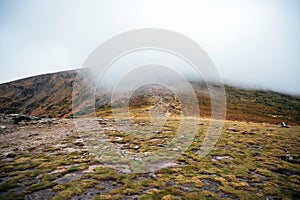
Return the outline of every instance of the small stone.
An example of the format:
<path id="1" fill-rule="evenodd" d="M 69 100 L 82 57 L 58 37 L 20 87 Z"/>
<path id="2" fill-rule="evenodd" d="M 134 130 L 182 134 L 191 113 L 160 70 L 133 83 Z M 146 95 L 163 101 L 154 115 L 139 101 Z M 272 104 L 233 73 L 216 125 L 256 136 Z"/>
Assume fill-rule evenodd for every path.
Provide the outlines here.
<path id="1" fill-rule="evenodd" d="M 64 150 L 69 153 L 72 153 L 77 151 L 73 148 L 65 148 Z"/>
<path id="2" fill-rule="evenodd" d="M 172 151 L 180 152 L 178 151 L 181 151 L 177 148 L 173 148 Z"/>
<path id="3" fill-rule="evenodd" d="M 162 200 L 175 200 L 180 198 L 177 197 L 169 194 L 164 196 L 163 195 Z"/>
<path id="4" fill-rule="evenodd" d="M 38 179 L 39 179 L 43 178 L 44 174 L 41 174 L 36 177 Z"/>
<path id="5" fill-rule="evenodd" d="M 239 130 L 232 128 L 227 128 L 227 130 L 234 132 L 239 132 Z"/>
<path id="6" fill-rule="evenodd" d="M 281 127 L 288 128 L 289 128 L 285 122 L 281 122 Z"/>
<path id="7" fill-rule="evenodd" d="M 144 154 L 144 157 L 149 157 L 149 155 L 146 151 Z"/>
<path id="8" fill-rule="evenodd" d="M 234 159 L 230 156 L 216 156 L 211 159 L 213 162 L 229 159 L 230 160 L 232 160 Z"/>
<path id="9" fill-rule="evenodd" d="M 259 157 L 260 155 L 260 153 L 255 153 L 254 152 L 253 157 Z"/>
<path id="10" fill-rule="evenodd" d="M 7 127 L 2 125 L 1 124 L 0 129 L 6 129 Z"/>
<path id="11" fill-rule="evenodd" d="M 293 159 L 293 158 L 289 153 L 287 156 L 287 160 L 292 161 Z"/>
<path id="12" fill-rule="evenodd" d="M 155 173 L 151 173 L 150 176 L 152 179 L 157 179 L 157 175 Z"/>
<path id="13" fill-rule="evenodd" d="M 14 160 L 13 158 L 5 158 L 0 160 L 3 162 L 10 162 Z M 6 172 L 1 172 L 4 173 Z"/>
<path id="14" fill-rule="evenodd" d="M 138 161 L 142 162 L 142 159 L 137 157 L 134 158 L 130 160 Z"/>
<path id="15" fill-rule="evenodd" d="M 135 147 L 134 145 L 134 149 L 137 149 L 135 150 L 139 149 L 139 147 L 137 144 Z"/>
<path id="16" fill-rule="evenodd" d="M 3 157 L 4 156 L 8 158 L 13 158 L 17 155 L 12 151 L 7 152 L 3 153 Z"/>

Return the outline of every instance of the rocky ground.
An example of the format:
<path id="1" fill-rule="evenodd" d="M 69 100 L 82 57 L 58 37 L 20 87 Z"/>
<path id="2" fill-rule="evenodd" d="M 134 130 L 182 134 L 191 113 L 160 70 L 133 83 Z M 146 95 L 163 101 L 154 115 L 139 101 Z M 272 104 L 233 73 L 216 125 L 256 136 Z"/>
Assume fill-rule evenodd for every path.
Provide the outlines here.
<path id="1" fill-rule="evenodd" d="M 88 136 L 102 142 L 94 145 L 101 145 L 102 152 L 97 149 L 93 151 L 90 147 L 93 140 L 86 140 L 85 136 L 72 119 L 27 119 L 14 124 L 11 120 L 4 120 L 0 121 L 0 199 L 298 199 L 300 192 L 300 126 L 292 126 L 284 128 L 277 124 L 226 121 L 220 137 L 217 143 L 207 156 L 201 158 L 197 153 L 201 146 L 202 141 L 209 124 L 209 120 L 203 120 L 198 125 L 198 131 L 192 143 L 186 151 L 181 152 L 179 147 L 172 147 L 170 151 L 179 152 L 180 156 L 175 160 L 163 163 L 157 171 L 155 167 L 139 174 L 134 164 L 147 159 L 147 154 L 165 147 L 171 140 L 177 128 L 176 119 L 169 121 L 161 131 L 153 131 L 146 137 L 137 137 L 126 132 L 118 130 L 115 126 L 126 123 L 121 120 L 117 121 L 110 119 L 97 119 L 96 122 L 100 128 L 91 129 Z M 106 158 L 100 156 L 111 150 L 121 154 L 117 162 L 108 163 Z M 136 126 L 145 126 L 141 119 Z"/>

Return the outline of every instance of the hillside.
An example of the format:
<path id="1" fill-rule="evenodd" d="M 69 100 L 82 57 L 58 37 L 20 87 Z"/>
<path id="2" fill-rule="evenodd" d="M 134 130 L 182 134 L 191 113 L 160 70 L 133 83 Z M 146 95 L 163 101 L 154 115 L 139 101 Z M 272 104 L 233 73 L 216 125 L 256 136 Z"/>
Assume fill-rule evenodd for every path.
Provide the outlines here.
<path id="1" fill-rule="evenodd" d="M 72 88 L 73 82 L 76 77 L 76 71 L 65 71 L 56 73 L 40 75 L 14 81 L 8 83 L 0 84 L 0 113 L 16 113 L 36 116 L 55 117 L 69 117 L 71 112 L 71 102 Z"/>
<path id="2" fill-rule="evenodd" d="M 138 89 L 130 96 L 129 111 L 134 123 L 116 115 L 112 118 L 111 108 L 121 109 L 127 93 L 119 93 L 112 105 L 108 104 L 109 99 L 103 91 L 97 91 L 96 103 L 98 119 L 88 118 L 76 120 L 76 126 L 73 119 L 62 117 L 72 117 L 72 85 L 76 77 L 75 70 L 32 77 L 0 85 L 1 113 L 21 113 L 25 115 L 0 115 L 14 117 L 22 116 L 26 120 L 15 123 L 0 119 L 0 199 L 113 199 L 136 200 L 152 199 L 156 200 L 179 199 L 299 199 L 300 185 L 300 148 L 299 143 L 300 127 L 293 124 L 299 124 L 299 98 L 268 91 L 245 90 L 226 86 L 227 96 L 227 118 L 222 129 L 215 125 L 215 130 L 221 130 L 218 138 L 208 132 L 212 122 L 220 121 L 206 118 L 210 115 L 210 99 L 205 84 L 191 83 L 200 103 L 200 115 L 205 117 L 199 122 L 196 117 L 191 117 L 183 123 L 180 115 L 183 110 L 176 96 L 169 90 L 158 85 L 147 85 Z M 165 109 L 169 109 L 165 121 L 160 118 L 149 117 L 167 113 Z M 53 116 L 61 118 L 44 118 L 32 117 L 26 115 Z M 280 121 L 286 121 L 289 126 L 285 129 L 280 126 Z M 211 143 L 214 138 L 218 139 L 215 144 Z M 191 96 L 183 96 L 189 101 Z M 202 154 L 208 146 L 207 154 Z M 80 106 L 86 102 L 78 101 Z M 90 109 L 83 109 L 87 114 Z M 149 118 L 153 124 L 148 124 Z M 193 104 L 189 103 L 188 108 Z"/>
<path id="3" fill-rule="evenodd" d="M 77 74 L 75 70 L 71 70 L 49 74 L 40 75 L 14 81 L 8 83 L 0 84 L 0 113 L 16 113 L 36 116 L 55 117 L 72 117 L 72 87 Z M 300 124 L 300 98 L 270 91 L 251 90 L 247 90 L 229 86 L 225 86 L 227 97 L 227 119 L 231 120 L 261 122 L 278 123 L 285 121 L 291 124 Z M 204 89 L 198 86 L 202 84 L 192 82 L 193 86 L 198 98 L 201 115 L 206 117 L 210 116 L 210 96 L 199 91 Z M 146 99 L 137 96 L 132 98 L 132 102 L 136 102 L 133 98 L 138 98 L 139 106 L 144 106 Z M 103 112 L 103 105 L 99 110 L 100 115 L 107 112 Z"/>

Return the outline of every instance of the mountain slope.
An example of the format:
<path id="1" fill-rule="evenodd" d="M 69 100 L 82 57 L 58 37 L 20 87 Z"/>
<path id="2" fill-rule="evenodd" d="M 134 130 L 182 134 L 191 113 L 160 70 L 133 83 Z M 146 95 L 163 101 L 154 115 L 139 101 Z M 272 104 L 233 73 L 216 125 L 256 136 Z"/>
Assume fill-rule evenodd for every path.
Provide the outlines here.
<path id="1" fill-rule="evenodd" d="M 72 86 L 78 72 L 74 70 L 49 74 L 39 75 L 7 83 L 0 84 L 0 113 L 16 113 L 39 116 L 52 117 L 72 117 Z M 300 124 L 300 98 L 270 91 L 248 90 L 226 86 L 227 100 L 227 119 L 234 120 L 245 121 L 262 122 L 279 123 L 285 121 L 291 124 Z M 210 97 L 200 92 L 199 83 L 191 83 L 197 95 L 200 107 L 201 115 L 206 117 L 210 116 Z M 137 96 L 132 98 L 132 102 L 139 102 L 139 107 L 146 103 L 145 100 L 140 101 L 140 99 L 134 100 L 134 98 L 141 98 Z M 110 106 L 99 108 L 100 115 L 107 112 L 100 112 Z"/>
<path id="2" fill-rule="evenodd" d="M 40 75 L 14 81 L 8 83 L 0 84 L 0 113 L 18 113 L 22 114 L 42 116 L 51 117 L 66 117 L 70 116 L 71 112 L 71 104 L 72 88 L 73 82 L 76 77 L 76 71 L 65 71 L 56 73 Z"/>

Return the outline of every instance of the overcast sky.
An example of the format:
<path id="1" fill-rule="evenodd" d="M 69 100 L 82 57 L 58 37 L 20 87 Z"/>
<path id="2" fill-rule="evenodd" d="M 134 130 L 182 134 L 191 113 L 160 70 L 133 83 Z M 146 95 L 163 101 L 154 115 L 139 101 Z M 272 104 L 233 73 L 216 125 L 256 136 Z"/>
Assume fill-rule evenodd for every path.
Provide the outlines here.
<path id="1" fill-rule="evenodd" d="M 225 82 L 240 84 L 261 89 L 268 89 L 300 95 L 300 0 L 218 0 L 196 1 L 126 0 L 79 1 L 73 0 L 45 0 L 41 1 L 35 0 L 0 0 L 0 83 L 39 74 L 77 68 L 82 65 L 89 54 L 104 41 L 123 32 L 141 28 L 158 28 L 169 29 L 183 34 L 195 41 L 206 51 L 215 64 Z"/>

